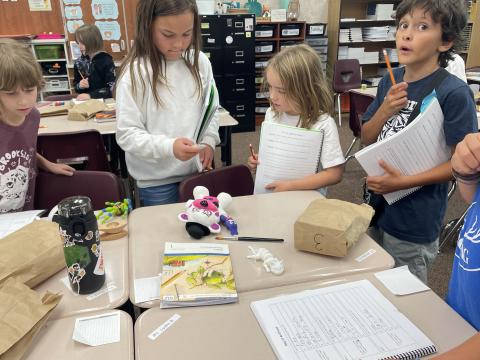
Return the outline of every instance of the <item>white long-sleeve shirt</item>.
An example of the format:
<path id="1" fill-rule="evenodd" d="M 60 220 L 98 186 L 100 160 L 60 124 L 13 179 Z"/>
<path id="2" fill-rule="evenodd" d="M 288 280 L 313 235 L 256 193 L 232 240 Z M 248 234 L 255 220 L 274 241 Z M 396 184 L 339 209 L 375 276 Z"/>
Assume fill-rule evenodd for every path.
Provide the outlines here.
<path id="1" fill-rule="evenodd" d="M 162 103 L 157 106 L 143 65 L 141 75 L 146 83 L 146 89 L 142 93 L 142 86 L 136 71 L 135 80 L 137 94 L 135 98 L 132 93 L 131 78 L 128 70 L 118 81 L 116 94 L 117 114 L 117 126 L 116 137 L 118 145 L 126 152 L 126 162 L 129 173 L 136 179 L 139 187 L 148 187 L 178 182 L 190 175 L 198 172 L 194 158 L 184 162 L 175 158 L 173 152 L 173 142 L 180 137 L 184 137 L 194 140 L 194 135 L 197 124 L 201 121 L 202 101 L 203 95 L 214 81 L 210 62 L 205 54 L 201 52 L 199 58 L 199 68 L 203 88 L 201 96 L 197 95 L 195 79 L 188 69 L 183 59 L 166 62 L 166 76 L 168 85 L 158 85 L 158 93 Z M 218 133 L 218 121 L 214 117 L 200 142 L 208 145 L 214 148 L 220 141 Z"/>

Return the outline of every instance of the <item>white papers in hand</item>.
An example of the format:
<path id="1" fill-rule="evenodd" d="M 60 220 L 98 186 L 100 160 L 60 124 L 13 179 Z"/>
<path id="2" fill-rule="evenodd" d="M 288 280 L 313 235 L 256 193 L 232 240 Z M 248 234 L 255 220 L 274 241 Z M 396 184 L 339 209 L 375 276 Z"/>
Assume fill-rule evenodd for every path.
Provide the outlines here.
<path id="1" fill-rule="evenodd" d="M 449 160 L 451 156 L 451 148 L 446 144 L 443 128 L 443 113 L 436 97 L 433 97 L 425 110 L 418 115 L 410 124 L 400 131 L 393 135 L 379 142 L 372 144 L 365 148 L 355 153 L 355 157 L 369 176 L 380 176 L 386 173 L 379 165 L 379 161 L 383 160 L 388 164 L 399 170 L 403 175 L 415 175 L 431 169 Z M 391 204 L 416 191 L 419 187 L 400 190 L 383 195 L 386 201 Z"/>
<path id="2" fill-rule="evenodd" d="M 315 174 L 319 169 L 321 153 L 324 135 L 324 130 L 312 130 L 284 125 L 271 122 L 262 122 L 260 146 L 258 155 L 259 163 L 256 174 L 254 192 L 256 194 L 265 193 L 270 192 L 264 187 L 274 181 L 298 179 L 306 176 Z"/>
<path id="3" fill-rule="evenodd" d="M 419 279 L 410 272 L 407 265 L 399 267 L 379 272 L 374 274 L 393 294 L 398 295 L 406 295 L 424 291 L 431 289 L 427 286 Z"/>
<path id="4" fill-rule="evenodd" d="M 115 312 L 99 315 L 87 317 L 77 318 L 75 324 L 74 333 L 73 331 L 72 339 L 81 343 L 92 346 L 97 346 L 121 341 L 120 340 L 120 312 Z"/>

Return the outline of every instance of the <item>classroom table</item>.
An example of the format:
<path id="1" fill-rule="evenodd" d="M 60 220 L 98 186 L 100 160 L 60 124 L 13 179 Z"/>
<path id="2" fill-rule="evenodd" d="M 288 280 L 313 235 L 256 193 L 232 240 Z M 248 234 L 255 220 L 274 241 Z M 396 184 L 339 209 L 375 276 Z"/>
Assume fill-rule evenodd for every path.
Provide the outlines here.
<path id="1" fill-rule="evenodd" d="M 117 308 L 125 303 L 128 299 L 128 236 L 115 240 L 103 241 L 101 242 L 105 265 L 106 281 L 102 288 L 93 294 L 79 295 L 72 291 L 68 282 L 66 267 L 35 288 L 41 295 L 47 291 L 56 293 L 59 292 L 63 294 L 63 298 L 53 312 L 50 318 L 54 319 L 78 315 L 82 315 L 88 312 L 104 310 Z"/>
<path id="2" fill-rule="evenodd" d="M 133 323 L 131 318 L 127 313 L 117 310 L 112 311 L 103 311 L 83 314 L 80 316 L 72 316 L 60 319 L 53 320 L 49 319 L 45 325 L 34 339 L 27 352 L 24 360 L 37 360 L 41 359 L 58 360 L 62 360 L 66 359 L 73 360 L 104 360 L 108 359 L 123 360 L 134 360 Z M 112 343 L 99 346 L 91 346 L 76 342 L 72 338 L 75 322 L 77 317 L 92 316 L 106 314 L 113 312 L 120 312 L 120 342 Z"/>
<path id="3" fill-rule="evenodd" d="M 68 115 L 62 115 L 58 116 L 41 117 L 40 123 L 39 134 L 59 134 L 69 132 L 73 132 L 91 130 L 97 130 L 103 135 L 114 135 L 116 131 L 116 121 L 98 123 L 91 119 L 84 121 L 72 121 L 67 119 Z M 217 111 L 221 141 L 219 145 L 221 148 L 221 160 L 226 165 L 231 165 L 232 157 L 232 143 L 231 141 L 232 127 L 238 125 L 238 122 L 226 111 Z"/>
<path id="4" fill-rule="evenodd" d="M 135 322 L 135 359 L 140 360 L 158 359 L 160 353 L 164 359 L 176 358 L 189 359 L 260 359 L 264 360 L 277 358 L 250 308 L 250 302 L 291 293 L 365 279 L 369 280 L 385 297 L 435 344 L 439 353 L 445 352 L 478 332 L 472 327 L 431 290 L 410 295 L 398 296 L 394 295 L 377 280 L 373 273 L 364 273 L 330 279 L 323 279 L 304 283 L 240 293 L 238 303 L 212 306 L 163 309 L 157 308 L 146 310 Z M 146 337 L 175 314 L 181 317 L 154 340 Z"/>
<path id="5" fill-rule="evenodd" d="M 183 203 L 135 209 L 129 216 L 130 298 L 132 303 L 142 308 L 159 306 L 159 300 L 137 303 L 135 296 L 135 279 L 157 276 L 161 270 L 165 242 L 193 242 L 197 241 L 212 242 L 222 241 L 229 244 L 237 291 L 242 292 L 336 276 L 348 273 L 364 272 L 394 267 L 394 259 L 368 236 L 364 234 L 343 259 L 295 250 L 293 237 L 294 223 L 311 201 L 323 197 L 318 191 L 292 191 L 239 197 L 233 198 L 229 214 L 238 224 L 239 235 L 280 238 L 286 239 L 284 243 L 251 242 L 216 240 L 213 234 L 198 240 L 189 237 L 185 229 L 185 224 L 178 220 L 177 215 L 186 208 Z M 280 276 L 265 272 L 261 262 L 246 258 L 250 253 L 248 246 L 267 248 L 274 256 L 285 261 L 285 273 Z M 229 235 L 228 230 L 222 227 L 222 235 Z"/>
<path id="6" fill-rule="evenodd" d="M 349 90 L 350 91 L 356 93 L 373 97 L 373 98 L 376 97 L 377 91 L 377 87 L 368 87 L 364 89 L 362 88 L 357 88 Z"/>

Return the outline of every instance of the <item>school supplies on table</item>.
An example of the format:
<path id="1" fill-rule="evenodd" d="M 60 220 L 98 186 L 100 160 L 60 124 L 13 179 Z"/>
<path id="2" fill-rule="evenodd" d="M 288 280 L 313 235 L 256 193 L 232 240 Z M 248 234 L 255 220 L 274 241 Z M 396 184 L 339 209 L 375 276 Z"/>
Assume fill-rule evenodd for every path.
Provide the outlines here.
<path id="1" fill-rule="evenodd" d="M 95 114 L 95 116 L 93 120 L 98 123 L 100 123 L 116 121 L 116 110 L 104 110 Z"/>
<path id="2" fill-rule="evenodd" d="M 434 91 L 423 100 L 420 114 L 405 128 L 391 136 L 366 147 L 355 154 L 357 160 L 369 176 L 381 176 L 386 172 L 379 166 L 379 161 L 383 160 L 388 164 L 399 170 L 403 175 L 414 175 L 428 170 L 449 160 L 451 156 L 451 149 L 446 143 L 443 128 L 443 113 Z M 420 186 L 388 193 L 383 195 L 388 204 L 392 204 L 419 189 Z"/>
<path id="3" fill-rule="evenodd" d="M 237 295 L 229 249 L 228 245 L 216 243 L 205 243 L 201 242 L 189 243 L 176 243 L 166 242 L 163 261 L 162 280 L 160 291 L 161 308 L 185 306 L 191 306 L 210 305 L 237 302 Z"/>
<path id="4" fill-rule="evenodd" d="M 216 236 L 215 239 L 218 240 L 226 240 L 245 241 L 249 241 L 270 242 L 282 242 L 285 240 L 280 238 L 275 238 L 255 237 L 234 236 Z"/>
<path id="5" fill-rule="evenodd" d="M 274 351 L 279 359 L 297 359 L 311 360 L 320 358 L 328 360 L 342 358 L 367 360 L 393 358 L 398 359 L 413 359 L 435 353 L 436 347 L 429 338 L 406 317 L 367 280 L 315 289 L 253 302 L 251 308 Z"/>
<path id="6" fill-rule="evenodd" d="M 320 160 L 324 136 L 324 130 L 312 130 L 284 125 L 271 122 L 263 122 L 261 130 L 260 147 L 257 156 L 260 162 L 257 168 L 254 191 L 254 194 L 266 193 L 270 191 L 264 188 L 266 185 L 274 181 L 296 179 L 317 173 L 321 168 Z"/>

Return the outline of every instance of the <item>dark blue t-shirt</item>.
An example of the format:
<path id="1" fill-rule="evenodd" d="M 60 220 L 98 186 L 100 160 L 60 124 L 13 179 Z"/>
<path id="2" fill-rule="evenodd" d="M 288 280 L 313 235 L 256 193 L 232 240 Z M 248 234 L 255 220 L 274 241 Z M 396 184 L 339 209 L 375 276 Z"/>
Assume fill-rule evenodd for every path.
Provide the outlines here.
<path id="1" fill-rule="evenodd" d="M 447 298 L 448 304 L 467 321 L 478 330 L 480 330 L 480 299 L 479 295 L 480 285 L 480 194 L 480 187 L 478 187 L 472 204 L 465 219 L 457 244 Z"/>
<path id="2" fill-rule="evenodd" d="M 418 190 L 391 205 L 386 205 L 385 211 L 378 221 L 378 226 L 390 235 L 400 239 L 416 243 L 428 243 L 433 241 L 438 237 L 445 212 L 447 201 L 448 183 L 423 186 Z M 447 145 L 454 146 L 464 138 L 466 134 L 478 131 L 477 119 L 473 95 L 467 84 L 453 75 L 449 74 L 436 89 L 436 94 L 444 115 L 444 132 Z M 408 104 L 385 123 L 378 137 L 378 141 L 390 136 L 403 129 L 406 125 L 410 115 L 422 94 L 436 72 L 418 81 L 408 83 Z M 376 97 L 365 113 L 362 120 L 366 122 L 376 113 L 392 84 L 387 73 L 380 81 Z M 397 83 L 403 82 L 404 68 L 394 69 L 394 76 Z"/>

